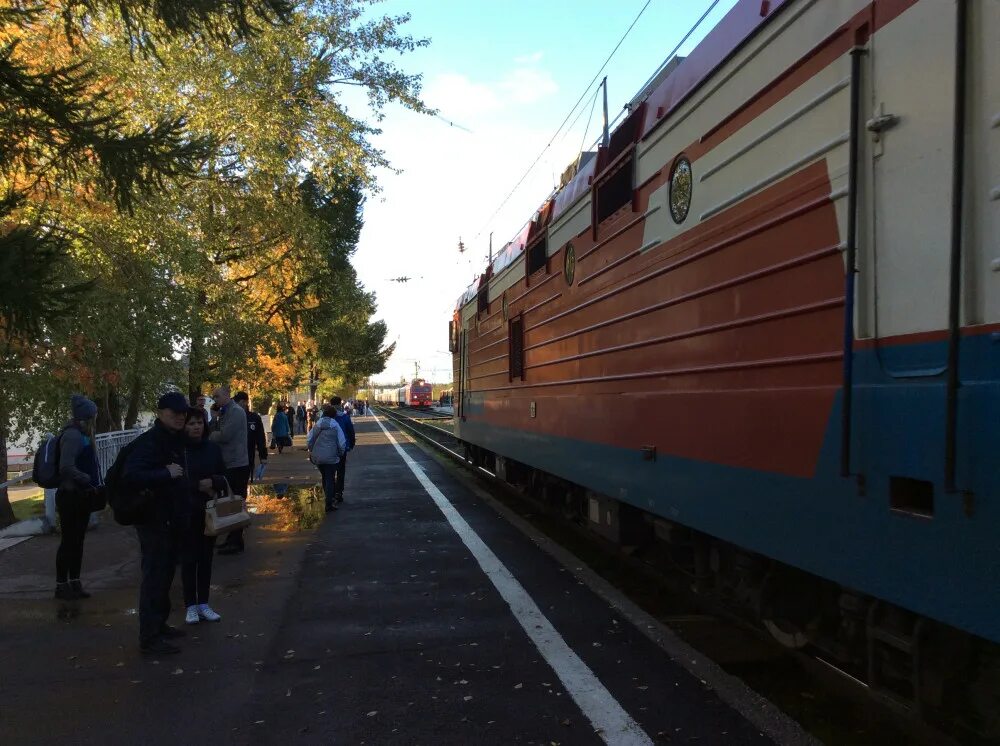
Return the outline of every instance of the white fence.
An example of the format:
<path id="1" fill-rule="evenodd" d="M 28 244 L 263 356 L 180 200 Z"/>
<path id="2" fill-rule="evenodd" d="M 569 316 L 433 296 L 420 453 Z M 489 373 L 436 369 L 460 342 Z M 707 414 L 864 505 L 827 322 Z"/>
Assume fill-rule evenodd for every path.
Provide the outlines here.
<path id="1" fill-rule="evenodd" d="M 96 434 L 95 443 L 101 478 L 107 473 L 121 449 L 143 432 L 144 428 L 116 431 Z M 45 518 L 32 519 L 15 524 L 2 532 L 7 535 L 19 535 L 52 532 L 55 528 L 56 522 L 55 489 L 45 489 Z M 12 486 L 29 481 L 31 477 L 30 464 L 28 471 L 0 485 L 0 488 Z M 48 438 L 49 434 L 42 437 L 42 444 Z M 91 523 L 95 523 L 96 515 L 92 517 Z M 21 524 L 32 524 L 31 526 Z"/>

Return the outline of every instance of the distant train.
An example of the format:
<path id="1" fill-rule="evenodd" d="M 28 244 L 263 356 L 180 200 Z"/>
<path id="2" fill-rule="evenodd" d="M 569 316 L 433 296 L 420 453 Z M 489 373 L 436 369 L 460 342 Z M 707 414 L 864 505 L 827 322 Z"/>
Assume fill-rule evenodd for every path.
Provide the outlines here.
<path id="1" fill-rule="evenodd" d="M 423 407 L 428 407 L 432 405 L 432 385 L 421 379 L 414 379 L 411 383 L 397 390 L 397 402 L 400 406 Z"/>
<path id="2" fill-rule="evenodd" d="M 432 395 L 432 385 L 421 379 L 415 379 L 408 384 L 398 387 L 387 387 L 371 389 L 370 398 L 383 406 L 397 406 L 428 407 L 433 404 Z"/>

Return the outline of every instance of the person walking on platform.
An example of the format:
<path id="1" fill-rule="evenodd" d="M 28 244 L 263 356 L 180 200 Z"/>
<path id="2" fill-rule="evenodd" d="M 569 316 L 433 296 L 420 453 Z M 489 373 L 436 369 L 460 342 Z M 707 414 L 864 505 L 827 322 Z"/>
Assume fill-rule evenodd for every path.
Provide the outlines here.
<path id="1" fill-rule="evenodd" d="M 71 418 L 59 435 L 59 486 L 56 492 L 56 505 L 60 523 L 60 542 L 56 555 L 56 581 L 55 598 L 62 600 L 76 600 L 91 597 L 83 590 L 80 578 L 85 535 L 97 492 L 103 489 L 94 441 L 97 406 L 93 401 L 80 395 L 73 395 L 71 399 Z"/>
<path id="2" fill-rule="evenodd" d="M 249 408 L 249 395 L 241 390 L 234 395 L 233 400 L 245 411 L 247 419 L 247 445 L 251 482 L 255 481 L 254 469 L 256 458 L 259 454 L 261 467 L 266 467 L 268 455 L 267 446 L 263 423 L 261 416 Z"/>
<path id="3" fill-rule="evenodd" d="M 285 410 L 288 421 L 288 431 L 289 441 L 293 440 L 295 431 L 295 407 L 290 403 L 288 403 Z"/>
<path id="4" fill-rule="evenodd" d="M 268 431 L 270 434 L 269 445 L 268 447 L 273 451 L 276 447 L 276 443 L 273 431 L 273 423 L 278 410 L 279 402 L 275 399 L 271 404 L 268 410 L 269 423 L 268 427 Z"/>
<path id="5" fill-rule="evenodd" d="M 182 581 L 187 624 L 195 624 L 202 620 L 216 622 L 222 618 L 208 604 L 216 536 L 205 536 L 205 510 L 207 501 L 217 494 L 226 490 L 225 467 L 221 449 L 217 444 L 210 441 L 204 409 L 200 407 L 192 407 L 188 411 L 185 423 L 186 446 L 185 451 L 185 476 L 188 486 L 186 497 L 176 512 L 179 535 Z"/>
<path id="6" fill-rule="evenodd" d="M 307 412 L 304 404 L 301 400 L 297 405 L 296 410 L 296 430 L 297 434 L 306 434 L 307 430 L 307 426 L 306 422 L 307 418 Z"/>
<path id="7" fill-rule="evenodd" d="M 215 431 L 211 433 L 210 439 L 220 446 L 226 470 L 225 476 L 233 493 L 246 499 L 250 470 L 247 446 L 247 418 L 245 410 L 231 399 L 229 386 L 223 385 L 218 388 L 213 395 L 220 408 Z M 229 532 L 219 551 L 223 554 L 235 554 L 244 551 L 243 529 Z"/>
<path id="8" fill-rule="evenodd" d="M 312 428 L 307 437 L 307 447 L 311 454 L 311 460 L 320 471 L 325 499 L 325 508 L 328 513 L 337 508 L 336 491 L 336 479 L 337 465 L 346 454 L 347 442 L 343 431 L 336 420 L 336 408 L 332 405 L 324 407 L 323 415 Z"/>
<path id="9" fill-rule="evenodd" d="M 284 447 L 291 447 L 292 443 L 290 433 L 290 426 L 286 411 L 286 405 L 282 403 L 278 405 L 278 410 L 272 421 L 272 437 L 277 448 L 279 454 L 281 454 Z"/>
<path id="10" fill-rule="evenodd" d="M 180 652 L 167 640 L 185 636 L 184 632 L 168 625 L 167 620 L 171 609 L 170 590 L 175 571 L 178 537 L 176 519 L 178 509 L 187 499 L 188 485 L 183 467 L 185 442 L 184 426 L 188 408 L 187 399 L 177 391 L 160 396 L 157 406 L 157 419 L 151 429 L 138 436 L 131 446 L 123 467 L 123 485 L 133 492 L 149 491 L 152 497 L 148 515 L 135 526 L 140 545 L 142 574 L 138 609 L 140 648 L 144 654 L 162 655 Z"/>
<path id="11" fill-rule="evenodd" d="M 352 450 L 355 444 L 355 430 L 350 415 L 341 406 L 341 397 L 335 395 L 331 400 L 331 404 L 335 409 L 335 419 L 345 435 L 347 447 L 342 457 L 338 462 L 336 472 L 335 499 L 337 504 L 344 503 L 344 484 L 346 475 L 347 453 Z"/>

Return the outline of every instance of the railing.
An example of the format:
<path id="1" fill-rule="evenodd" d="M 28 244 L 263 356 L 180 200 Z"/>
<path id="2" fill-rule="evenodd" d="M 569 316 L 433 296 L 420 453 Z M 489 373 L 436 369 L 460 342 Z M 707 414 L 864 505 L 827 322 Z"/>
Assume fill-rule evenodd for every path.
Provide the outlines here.
<path id="1" fill-rule="evenodd" d="M 107 473 L 121 449 L 143 432 L 144 428 L 135 428 L 129 430 L 115 431 L 97 434 L 94 439 L 101 478 Z M 56 522 L 55 489 L 45 489 L 45 515 L 39 532 L 49 532 L 53 530 Z M 32 474 L 30 466 L 27 471 L 1 484 L 0 489 L 13 486 L 29 481 Z M 46 433 L 40 442 L 45 442 L 50 435 Z M 96 516 L 91 516 L 93 525 Z"/>

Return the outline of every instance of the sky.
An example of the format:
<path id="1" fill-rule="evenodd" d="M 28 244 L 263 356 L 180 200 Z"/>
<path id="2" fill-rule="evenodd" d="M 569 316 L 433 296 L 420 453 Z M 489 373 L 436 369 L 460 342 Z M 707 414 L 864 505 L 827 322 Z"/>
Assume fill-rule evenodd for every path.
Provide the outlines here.
<path id="1" fill-rule="evenodd" d="M 396 348 L 384 372 L 372 380 L 388 383 L 412 378 L 418 363 L 421 377 L 440 383 L 451 380 L 451 357 L 447 351 L 448 327 L 458 296 L 486 267 L 490 232 L 495 252 L 511 239 L 551 193 L 565 167 L 601 135 L 601 98 L 589 116 L 597 85 L 587 86 L 645 4 L 647 0 L 508 0 L 502 3 L 479 0 L 388 0 L 374 10 L 387 15 L 411 14 L 404 32 L 431 40 L 430 46 L 399 58 L 405 71 L 423 74 L 423 100 L 447 121 L 389 106 L 376 140 L 395 170 L 378 173 L 381 191 L 365 202 L 364 226 L 353 262 L 363 285 L 378 296 L 378 318 L 386 322 Z M 607 66 L 609 118 L 613 120 L 712 3 L 708 0 L 653 0 Z M 682 55 L 713 27 L 737 0 L 717 0 L 716 6 L 681 50 Z M 533 170 L 512 195 L 512 189 L 553 136 L 583 93 L 585 101 Z M 407 283 L 391 282 L 396 277 L 412 277 Z M 460 237 L 467 251 L 457 251 Z"/>

